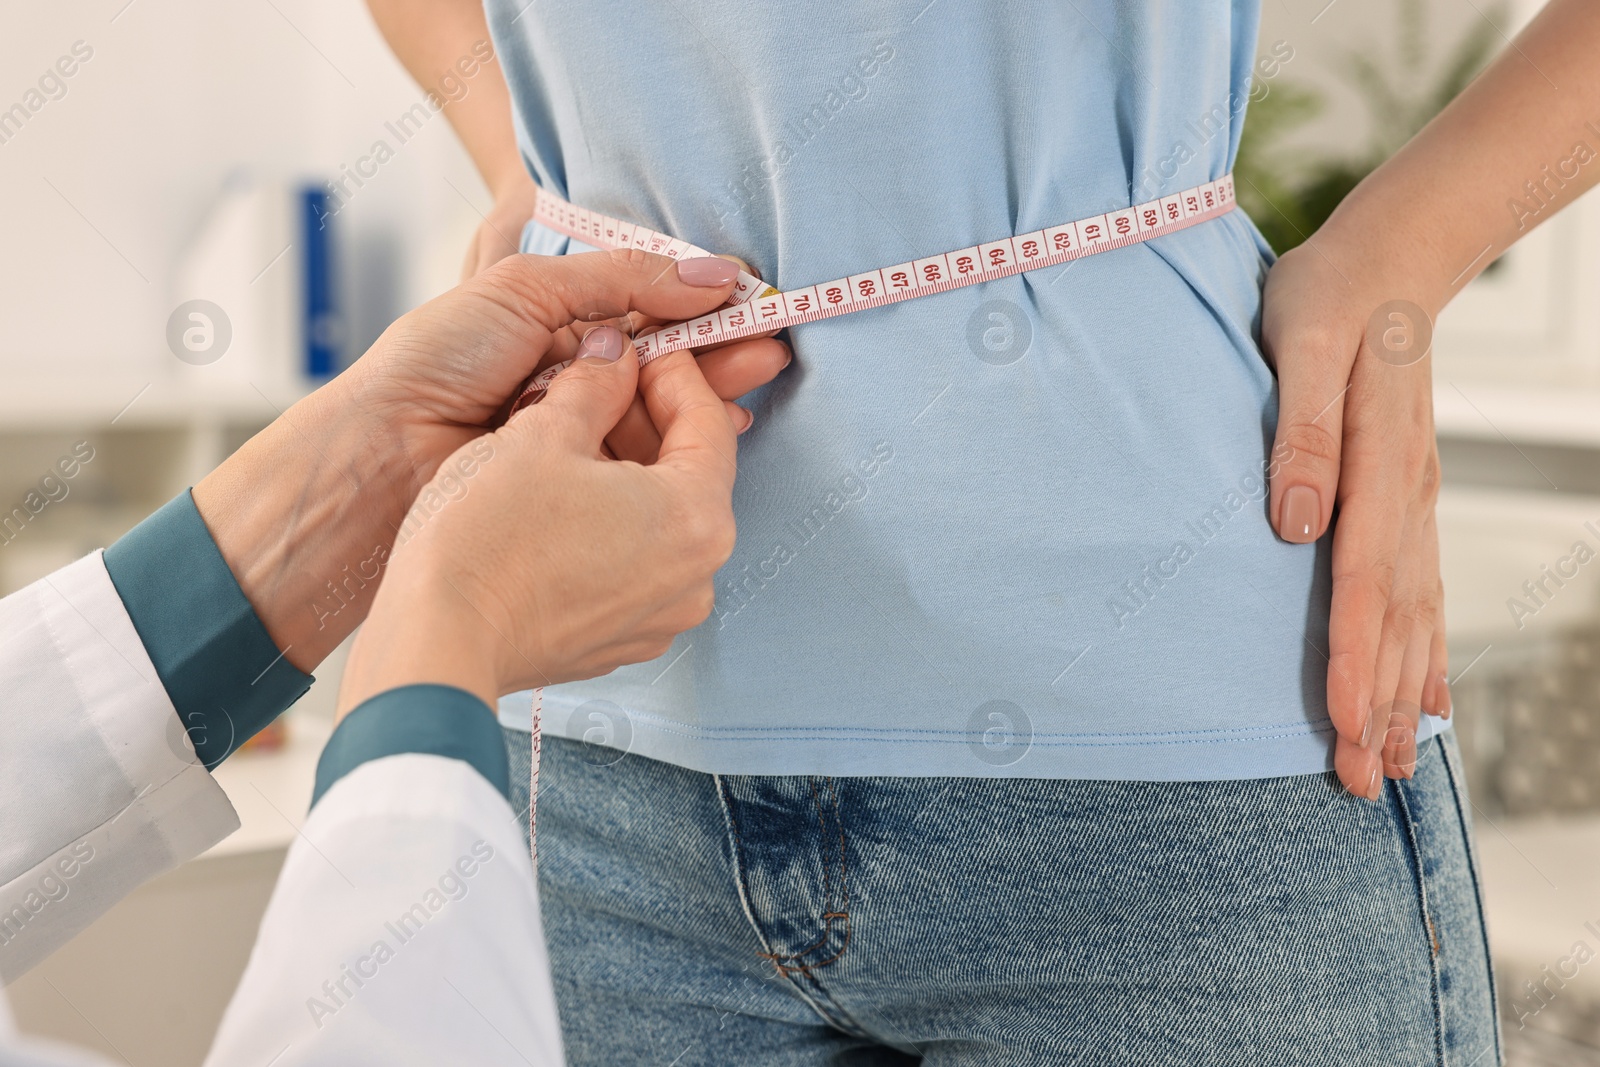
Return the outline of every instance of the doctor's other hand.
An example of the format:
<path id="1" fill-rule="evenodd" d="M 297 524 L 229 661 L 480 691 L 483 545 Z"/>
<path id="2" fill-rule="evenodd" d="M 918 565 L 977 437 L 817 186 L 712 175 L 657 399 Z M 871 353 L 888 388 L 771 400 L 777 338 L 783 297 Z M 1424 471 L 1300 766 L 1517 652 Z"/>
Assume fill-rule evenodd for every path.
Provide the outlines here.
<path id="1" fill-rule="evenodd" d="M 284 657 L 303 672 L 313 670 L 366 616 L 401 525 L 419 494 L 453 453 L 502 424 L 520 383 L 553 356 L 573 325 L 643 313 L 670 319 L 692 318 L 722 304 L 734 283 L 719 266 L 714 270 L 641 252 L 603 252 L 559 258 L 516 255 L 396 320 L 352 367 L 292 407 L 193 488 L 195 504 L 246 596 Z M 786 359 L 767 358 L 765 366 L 774 375 Z"/>
<path id="2" fill-rule="evenodd" d="M 670 322 L 692 318 L 720 306 L 731 292 L 736 272 L 720 258 L 678 261 L 634 249 L 557 257 L 514 255 L 397 320 L 355 365 L 331 384 L 340 389 L 352 414 L 360 415 L 378 438 L 392 442 L 404 453 L 404 465 L 413 478 L 404 498 L 409 505 L 443 459 L 472 438 L 499 424 L 520 384 L 540 368 L 573 357 L 594 323 L 626 322 L 634 314 Z M 715 392 L 724 393 L 718 382 L 746 391 L 772 378 L 788 362 L 787 347 L 769 339 L 730 375 L 705 374 Z M 746 424 L 749 416 L 730 403 L 729 412 L 738 427 Z"/>
<path id="3" fill-rule="evenodd" d="M 791 361 L 790 349 L 767 334 L 728 343 L 713 351 L 697 353 L 703 373 L 715 392 L 728 403 L 729 412 L 740 432 L 752 425 L 752 415 L 732 402 L 771 380 Z M 464 283 L 519 252 L 522 230 L 533 216 L 539 192 L 531 177 L 521 169 L 499 189 L 494 204 L 477 229 L 467 251 L 461 279 Z M 608 437 L 607 446 L 613 455 L 643 463 L 651 462 L 660 443 L 640 398 L 636 400 Z M 573 358 L 589 323 L 579 323 L 557 335 L 546 365 Z M 633 336 L 677 319 L 636 312 L 610 322 Z M 752 273 L 760 275 L 752 266 L 734 257 L 721 257 Z M 714 265 L 702 264 L 702 271 Z"/>
<path id="4" fill-rule="evenodd" d="M 1450 710 L 1440 557 L 1435 512 L 1440 476 L 1432 410 L 1431 323 L 1438 311 L 1408 278 L 1386 271 L 1380 251 L 1320 230 L 1316 238 L 1279 258 L 1268 277 L 1263 301 L 1262 343 L 1278 374 L 1281 408 L 1271 470 L 1271 515 L 1280 537 L 1300 544 L 1320 539 L 1339 508 L 1332 546 L 1332 596 L 1328 643 L 1327 700 L 1337 736 L 1333 766 L 1350 792 L 1376 800 L 1384 777 L 1410 778 L 1416 764 L 1419 715 L 1448 716 Z"/>
<path id="5" fill-rule="evenodd" d="M 503 693 L 606 673 L 621 664 L 659 657 L 677 634 L 707 619 L 713 604 L 712 576 L 733 551 L 734 529 L 731 501 L 737 444 L 735 426 L 690 355 L 677 352 L 640 369 L 620 333 L 602 326 L 583 357 L 556 379 L 542 403 L 518 413 L 502 428 L 467 444 L 445 462 L 408 514 L 385 578 L 346 666 L 339 702 L 341 712 L 390 687 L 416 683 L 452 684 L 492 704 Z M 640 392 L 661 440 L 658 459 L 649 466 L 609 458 L 602 442 Z"/>

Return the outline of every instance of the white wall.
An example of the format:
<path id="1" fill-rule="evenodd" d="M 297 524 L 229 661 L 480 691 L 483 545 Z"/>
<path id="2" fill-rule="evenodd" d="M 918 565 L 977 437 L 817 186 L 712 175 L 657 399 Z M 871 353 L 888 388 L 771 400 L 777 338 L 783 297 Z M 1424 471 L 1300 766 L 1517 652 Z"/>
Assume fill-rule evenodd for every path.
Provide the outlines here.
<path id="1" fill-rule="evenodd" d="M 79 40 L 94 53 L 66 83 L 66 96 L 47 102 L 0 152 L 0 378 L 91 375 L 113 367 L 132 376 L 168 369 L 164 338 L 173 264 L 227 174 L 241 167 L 270 178 L 323 177 L 366 152 L 383 125 L 422 96 L 386 51 L 359 0 L 242 0 L 91 0 L 70 4 L 9 4 L 0 42 L 0 109 L 17 102 Z M 386 317 L 452 281 L 475 215 L 445 178 L 484 208 L 488 200 L 442 116 L 432 120 L 341 214 L 345 274 L 358 296 L 356 335 L 370 338 Z"/>

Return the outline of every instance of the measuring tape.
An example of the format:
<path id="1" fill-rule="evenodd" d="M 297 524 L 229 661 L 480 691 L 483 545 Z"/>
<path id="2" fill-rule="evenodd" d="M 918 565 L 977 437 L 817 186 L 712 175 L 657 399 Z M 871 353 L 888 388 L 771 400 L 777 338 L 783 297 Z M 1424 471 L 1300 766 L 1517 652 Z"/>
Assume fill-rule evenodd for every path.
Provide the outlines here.
<path id="1" fill-rule="evenodd" d="M 642 365 L 671 352 L 709 346 L 1051 266 L 1157 238 L 1225 214 L 1236 205 L 1232 176 L 1128 208 L 782 293 L 742 271 L 726 306 L 715 312 L 633 339 L 637 361 Z M 540 190 L 533 217 L 552 230 L 604 249 L 637 248 L 679 260 L 712 255 L 708 251 L 660 232 L 581 208 Z M 550 367 L 533 378 L 519 395 L 515 409 L 536 401 L 570 361 Z"/>
<path id="2" fill-rule="evenodd" d="M 1193 188 L 1129 208 L 782 293 L 746 272 L 741 272 L 726 306 L 717 311 L 634 339 L 633 346 L 640 366 L 671 352 L 708 346 L 1051 266 L 1153 239 L 1226 214 L 1236 206 L 1231 174 Z M 595 247 L 609 249 L 635 248 L 680 260 L 713 255 L 709 251 L 657 231 L 581 208 L 542 190 L 538 194 L 533 217 L 548 228 Z M 536 864 L 536 812 L 541 746 L 542 688 L 532 692 L 531 778 L 529 807 L 531 851 Z M 541 371 L 523 388 L 512 411 L 538 401 L 551 382 L 571 361 Z"/>

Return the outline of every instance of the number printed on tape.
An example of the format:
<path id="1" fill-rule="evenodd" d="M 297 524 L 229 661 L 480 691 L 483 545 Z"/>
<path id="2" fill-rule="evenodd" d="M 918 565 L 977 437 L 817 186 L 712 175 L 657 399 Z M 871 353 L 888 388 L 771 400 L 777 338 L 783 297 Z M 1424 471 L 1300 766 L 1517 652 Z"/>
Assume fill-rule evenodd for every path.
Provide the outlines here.
<path id="1" fill-rule="evenodd" d="M 698 318 L 634 339 L 636 356 L 642 364 L 673 351 L 702 347 L 1067 262 L 1080 257 L 1149 240 L 1223 215 L 1236 206 L 1231 174 L 1216 180 L 1148 203 L 782 293 L 746 272 L 740 273 L 727 307 Z M 533 216 L 549 228 L 600 248 L 641 248 L 679 260 L 712 255 L 700 247 L 632 223 L 582 209 L 541 190 Z M 564 364 L 544 370 L 526 385 L 515 406 L 534 402 L 561 370 Z"/>

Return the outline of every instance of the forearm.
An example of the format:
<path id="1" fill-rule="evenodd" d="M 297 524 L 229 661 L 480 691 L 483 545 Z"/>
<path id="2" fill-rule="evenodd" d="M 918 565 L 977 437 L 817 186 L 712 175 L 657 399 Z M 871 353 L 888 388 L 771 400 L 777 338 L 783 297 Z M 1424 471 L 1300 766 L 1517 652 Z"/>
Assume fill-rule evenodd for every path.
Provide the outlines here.
<path id="1" fill-rule="evenodd" d="M 471 156 L 484 181 L 497 199 L 510 185 L 527 179 L 516 143 L 509 90 L 492 47 L 481 0 L 367 0 L 376 24 L 399 60 L 422 87 L 439 95 L 445 114 Z M 466 88 L 453 93 L 441 88 L 441 80 L 451 72 Z"/>
<path id="2" fill-rule="evenodd" d="M 336 381 L 296 404 L 193 488 L 194 501 L 223 557 L 275 644 L 295 668 L 310 672 L 365 618 L 416 485 L 411 471 L 368 420 L 352 417 L 353 405 L 342 400 L 343 381 Z"/>
<path id="3" fill-rule="evenodd" d="M 343 674 L 337 705 L 338 717 L 386 690 L 409 685 L 446 685 L 468 692 L 493 708 L 501 694 L 495 668 L 497 652 L 506 639 L 428 559 L 418 559 L 415 567 L 398 574 L 385 590 L 377 612 L 351 652 Z M 417 626 L 417 618 L 426 618 L 427 626 Z"/>
<path id="4" fill-rule="evenodd" d="M 1407 289 L 1392 294 L 1436 311 L 1508 247 L 1600 179 L 1600 63 L 1600 7 L 1583 0 L 1553 0 L 1483 74 L 1396 155 L 1376 170 L 1350 194 L 1313 241 L 1345 273 L 1382 266 L 1391 286 Z"/>

